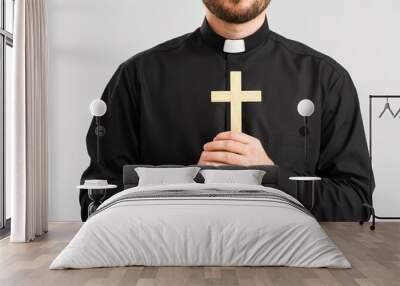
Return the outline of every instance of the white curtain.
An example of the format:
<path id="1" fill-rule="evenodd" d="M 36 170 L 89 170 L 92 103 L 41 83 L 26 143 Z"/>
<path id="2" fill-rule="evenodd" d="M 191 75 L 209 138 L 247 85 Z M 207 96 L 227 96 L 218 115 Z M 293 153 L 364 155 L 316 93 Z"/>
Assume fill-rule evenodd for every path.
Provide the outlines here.
<path id="1" fill-rule="evenodd" d="M 48 194 L 47 163 L 47 80 L 48 64 L 46 0 L 15 0 L 14 35 L 14 67 L 12 77 L 12 92 L 10 98 L 6 98 L 9 102 L 9 108 L 6 112 L 6 129 L 7 149 L 6 165 L 9 169 L 8 174 L 9 185 L 11 189 L 11 231 L 10 242 L 28 242 L 41 235 L 48 230 L 47 199 Z"/>

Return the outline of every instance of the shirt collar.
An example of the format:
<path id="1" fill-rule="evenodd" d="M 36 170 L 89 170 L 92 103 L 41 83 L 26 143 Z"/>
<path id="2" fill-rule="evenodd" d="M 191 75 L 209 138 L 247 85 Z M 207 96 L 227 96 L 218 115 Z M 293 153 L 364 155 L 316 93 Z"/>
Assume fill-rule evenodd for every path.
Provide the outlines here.
<path id="1" fill-rule="evenodd" d="M 257 47 L 262 44 L 267 40 L 269 33 L 269 26 L 266 18 L 263 24 L 255 33 L 242 39 L 244 43 L 244 51 L 248 51 Z M 203 39 L 209 44 L 213 46 L 219 50 L 224 51 L 224 47 L 226 44 L 226 39 L 215 32 L 210 26 L 206 18 L 204 20 L 200 28 L 200 32 Z M 236 43 L 240 46 L 241 43 Z"/>

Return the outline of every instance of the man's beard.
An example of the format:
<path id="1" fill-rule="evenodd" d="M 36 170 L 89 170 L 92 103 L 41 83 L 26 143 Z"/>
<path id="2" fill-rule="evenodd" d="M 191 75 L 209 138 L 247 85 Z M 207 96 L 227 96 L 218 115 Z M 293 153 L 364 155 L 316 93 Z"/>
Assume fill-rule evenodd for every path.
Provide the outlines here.
<path id="1" fill-rule="evenodd" d="M 266 8 L 270 2 L 270 0 L 252 0 L 252 2 L 247 9 L 240 9 L 239 6 L 243 0 L 203 0 L 204 5 L 208 8 L 210 12 L 220 19 L 226 22 L 238 24 L 247 22 L 255 18 L 263 12 Z"/>

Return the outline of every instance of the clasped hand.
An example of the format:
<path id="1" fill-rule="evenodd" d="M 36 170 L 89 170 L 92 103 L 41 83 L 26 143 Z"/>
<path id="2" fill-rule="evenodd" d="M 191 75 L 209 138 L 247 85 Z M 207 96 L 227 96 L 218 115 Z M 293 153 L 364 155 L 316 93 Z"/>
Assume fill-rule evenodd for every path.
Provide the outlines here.
<path id="1" fill-rule="evenodd" d="M 239 165 L 243 166 L 256 165 L 274 165 L 274 163 L 264 149 L 260 141 L 256 138 L 243 133 L 230 131 L 219 133 L 212 141 L 205 144 L 198 163 L 200 165 Z"/>

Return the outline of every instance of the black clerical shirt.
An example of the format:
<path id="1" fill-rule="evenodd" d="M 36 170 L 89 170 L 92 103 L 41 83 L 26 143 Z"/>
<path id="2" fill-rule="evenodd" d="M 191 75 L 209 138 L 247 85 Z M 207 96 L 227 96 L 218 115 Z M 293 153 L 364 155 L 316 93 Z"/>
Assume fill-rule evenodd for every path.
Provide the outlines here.
<path id="1" fill-rule="evenodd" d="M 105 88 L 102 98 L 107 104 L 108 110 L 102 120 L 107 132 L 101 139 L 101 164 L 96 164 L 96 140 L 93 120 L 87 136 L 87 147 L 91 160 L 89 168 L 82 174 L 82 180 L 93 178 L 108 179 L 110 183 L 117 184 L 122 190 L 122 169 L 125 164 L 176 164 L 189 165 L 197 163 L 204 145 L 220 132 L 230 130 L 229 103 L 210 103 L 210 91 L 229 90 L 230 71 L 242 71 L 242 90 L 262 90 L 262 103 L 243 103 L 243 132 L 258 138 L 273 161 L 280 166 L 280 185 L 288 194 L 294 194 L 296 185 L 290 182 L 287 177 L 297 175 L 315 175 L 323 178 L 313 213 L 319 220 L 359 220 L 361 215 L 361 203 L 370 201 L 370 182 L 370 163 L 356 89 L 347 71 L 332 59 L 302 44 L 287 39 L 271 31 L 267 22 L 254 34 L 244 39 L 246 52 L 232 54 L 223 52 L 224 39 L 213 31 L 205 20 L 200 28 L 192 33 L 173 39 L 132 57 L 120 65 Z M 304 163 L 304 138 L 299 131 L 303 125 L 303 118 L 297 113 L 297 105 L 301 99 L 311 99 L 315 105 L 315 113 L 309 118 L 309 164 Z M 86 191 L 82 191 L 80 195 L 82 210 L 82 219 L 86 220 L 88 199 Z"/>

